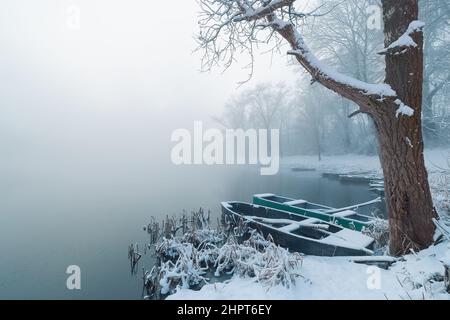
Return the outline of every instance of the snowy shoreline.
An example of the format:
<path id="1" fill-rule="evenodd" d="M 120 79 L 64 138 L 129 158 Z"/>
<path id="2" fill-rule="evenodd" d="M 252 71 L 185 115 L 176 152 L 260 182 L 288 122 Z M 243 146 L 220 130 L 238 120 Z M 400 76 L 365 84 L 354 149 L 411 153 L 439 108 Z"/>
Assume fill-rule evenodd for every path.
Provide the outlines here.
<path id="1" fill-rule="evenodd" d="M 179 288 L 176 293 L 166 298 L 175 300 L 218 299 L 250 299 L 294 300 L 299 299 L 349 299 L 353 300 L 374 299 L 388 300 L 433 299 L 450 299 L 450 294 L 446 293 L 443 282 L 444 268 L 442 261 L 450 261 L 450 245 L 449 240 L 417 253 L 412 253 L 393 265 L 389 270 L 384 270 L 374 267 L 350 262 L 348 259 L 340 257 L 323 257 L 305 256 L 297 271 L 304 278 L 297 278 L 295 287 L 287 288 L 280 285 L 273 287 L 266 287 L 252 278 L 243 278 L 236 276 L 225 282 L 205 285 L 200 291 Z M 338 171 L 369 170 L 381 173 L 381 167 L 377 156 L 346 155 L 325 157 L 320 163 L 315 156 L 289 157 L 282 159 L 282 165 L 286 167 L 302 166 L 323 171 Z M 436 207 L 443 218 L 447 218 L 449 206 L 448 173 L 449 167 L 450 149 L 425 150 L 425 157 L 429 174 L 430 183 Z"/>
<path id="2" fill-rule="evenodd" d="M 296 167 L 294 166 L 312 168 L 323 171 L 341 171 L 343 172 L 356 170 L 363 171 L 368 170 L 382 173 L 381 165 L 377 155 L 372 156 L 347 154 L 347 155 L 322 156 L 322 160 L 318 161 L 317 156 L 313 155 L 309 156 L 292 156 L 281 158 L 281 165 L 285 167 Z M 427 167 L 430 174 L 443 171 L 441 170 L 450 170 L 449 166 L 450 158 L 450 149 L 426 149 L 424 153 Z"/>

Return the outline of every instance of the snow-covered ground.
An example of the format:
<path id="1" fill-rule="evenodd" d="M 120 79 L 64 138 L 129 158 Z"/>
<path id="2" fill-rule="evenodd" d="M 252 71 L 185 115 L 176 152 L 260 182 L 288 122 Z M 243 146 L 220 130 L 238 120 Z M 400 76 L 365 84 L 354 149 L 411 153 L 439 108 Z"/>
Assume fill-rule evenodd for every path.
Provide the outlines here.
<path id="1" fill-rule="evenodd" d="M 295 156 L 283 158 L 281 162 L 282 166 L 313 168 L 324 171 L 338 171 L 342 172 L 358 170 L 361 171 L 370 170 L 374 170 L 381 173 L 381 167 L 378 156 L 350 155 L 332 156 L 323 156 L 321 161 L 319 163 L 317 156 Z M 439 172 L 445 170 L 450 170 L 450 149 L 434 149 L 425 151 L 425 158 L 428 171 L 431 173 Z"/>
<path id="2" fill-rule="evenodd" d="M 280 165 L 287 167 L 293 167 L 314 168 L 320 171 L 327 172 L 340 172 L 345 173 L 355 171 L 374 171 L 381 175 L 382 171 L 378 156 L 350 155 L 344 155 L 340 156 L 326 156 L 319 162 L 317 156 L 298 156 L 283 158 Z M 425 160 L 429 175 L 429 179 L 435 205 L 442 217 L 448 219 L 445 213 L 450 211 L 450 149 L 434 149 L 425 151 Z"/>
<path id="3" fill-rule="evenodd" d="M 306 256 L 294 272 L 303 276 L 297 278 L 295 286 L 290 288 L 279 286 L 269 288 L 251 278 L 234 277 L 226 282 L 206 285 L 200 290 L 180 289 L 167 299 L 272 299 L 276 300 L 301 299 L 434 299 L 450 299 L 450 295 L 445 292 L 443 279 L 444 275 L 444 269 L 442 261 L 450 262 L 450 242 L 447 241 L 417 253 L 412 253 L 396 263 L 388 270 L 350 262 L 348 258 L 336 257 L 318 257 Z M 447 216 L 450 202 L 449 193 L 450 180 L 448 172 L 449 168 L 450 150 L 440 150 L 426 150 L 425 155 L 430 177 L 430 182 L 436 206 L 443 217 Z M 322 162 L 318 162 L 316 157 L 291 157 L 283 160 L 283 166 L 312 167 L 325 171 L 331 171 L 375 170 L 381 172 L 380 164 L 377 157 L 348 155 L 342 156 L 325 157 Z"/>
<path id="4" fill-rule="evenodd" d="M 386 270 L 350 262 L 346 259 L 337 257 L 333 258 L 312 257 L 306 256 L 297 272 L 306 278 L 297 278 L 296 286 L 289 289 L 282 286 L 268 288 L 250 278 L 235 277 L 226 283 L 218 283 L 204 286 L 199 292 L 187 289 L 182 289 L 168 298 L 180 300 L 201 299 L 221 299 L 226 300 L 231 299 L 261 299 L 284 300 L 315 299 L 350 299 L 354 300 L 365 299 L 387 299 L 391 300 L 408 299 L 449 299 L 450 295 L 445 293 L 443 282 L 433 282 L 432 279 L 438 279 L 443 277 L 444 269 L 440 260 L 450 258 L 450 243 L 444 243 L 413 255 L 406 256 L 405 261 L 399 262 L 392 266 L 390 270 Z"/>

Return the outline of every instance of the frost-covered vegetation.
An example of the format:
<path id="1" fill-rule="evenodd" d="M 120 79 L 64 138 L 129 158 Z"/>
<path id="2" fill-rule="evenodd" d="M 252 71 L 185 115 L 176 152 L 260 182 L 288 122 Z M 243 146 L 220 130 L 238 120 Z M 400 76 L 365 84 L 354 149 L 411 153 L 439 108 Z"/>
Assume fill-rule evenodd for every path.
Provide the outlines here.
<path id="1" fill-rule="evenodd" d="M 234 226 L 221 222 L 217 224 L 216 228 L 212 228 L 209 217 L 200 209 L 189 216 L 185 214 L 180 218 L 167 217 L 162 226 L 154 221 L 145 227 L 150 236 L 149 248 L 154 247 L 154 252 L 156 256 L 156 263 L 150 271 L 144 271 L 144 290 L 146 299 L 163 297 L 176 292 L 181 289 L 198 288 L 213 281 L 217 282 L 233 276 L 241 278 L 252 278 L 262 286 L 268 288 L 280 285 L 289 288 L 294 286 L 298 277 L 302 277 L 298 269 L 302 261 L 302 256 L 298 253 L 291 253 L 275 244 L 271 238 L 266 239 L 256 231 L 248 229 L 245 224 Z"/>
<path id="2" fill-rule="evenodd" d="M 169 218 L 161 225 L 153 221 L 145 228 L 149 234 L 150 242 L 158 258 L 155 267 L 144 274 L 146 298 L 191 299 L 405 299 L 450 299 L 445 287 L 445 272 L 444 263 L 450 263 L 449 191 L 449 177 L 447 167 L 448 151 L 443 150 L 426 151 L 426 156 L 435 203 L 441 217 L 436 235 L 439 240 L 434 246 L 420 252 L 413 252 L 399 259 L 389 268 L 385 270 L 354 262 L 350 258 L 340 257 L 323 257 L 305 256 L 287 251 L 255 232 L 245 241 L 241 238 L 246 226 L 238 226 L 232 229 L 228 229 L 218 222 L 215 228 L 211 226 L 210 217 L 201 210 L 177 219 Z M 323 170 L 339 169 L 361 169 L 379 171 L 379 163 L 376 157 L 361 157 L 360 161 L 356 158 L 349 161 L 348 157 L 328 157 L 316 167 Z M 380 220 L 373 228 L 364 231 L 376 239 L 379 254 L 387 254 L 388 235 L 386 221 Z M 311 166 L 314 162 L 309 158 L 302 159 L 297 157 L 293 159 L 285 159 L 284 165 L 288 166 L 306 161 Z M 379 282 L 371 283 L 372 276 L 379 276 Z"/>

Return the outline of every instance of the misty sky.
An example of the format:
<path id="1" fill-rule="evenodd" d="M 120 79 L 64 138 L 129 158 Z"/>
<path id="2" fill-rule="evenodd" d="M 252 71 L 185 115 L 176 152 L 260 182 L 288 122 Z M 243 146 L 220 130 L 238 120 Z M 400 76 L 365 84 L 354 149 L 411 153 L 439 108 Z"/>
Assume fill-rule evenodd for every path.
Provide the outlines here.
<path id="1" fill-rule="evenodd" d="M 0 274 L 9 276 L 0 278 L 0 294 L 16 297 L 41 297 L 46 294 L 59 297 L 70 294 L 65 288 L 65 268 L 72 263 L 87 269 L 88 296 L 133 296 L 141 293 L 126 276 L 120 285 L 111 282 L 111 273 L 116 280 L 130 272 L 123 248 L 142 233 L 141 225 L 153 214 L 172 213 L 200 206 L 215 209 L 228 190 L 225 177 L 187 167 L 175 167 L 170 158 L 172 132 L 179 128 L 193 128 L 194 120 L 205 120 L 212 126 L 211 116 L 218 116 L 228 97 L 234 93 L 238 82 L 246 79 L 247 73 L 237 66 L 224 74 L 219 70 L 209 73 L 200 73 L 200 55 L 191 53 L 197 47 L 193 37 L 197 30 L 197 3 L 193 0 L 157 1 L 147 0 L 2 0 L 0 14 L 0 228 Z M 257 58 L 258 65 L 253 80 L 240 90 L 268 80 L 278 81 L 287 77 L 295 78 L 284 55 L 276 59 L 271 68 L 270 55 Z M 68 9 L 73 4 L 81 9 L 80 31 L 67 28 Z M 104 262 L 116 267 L 110 274 L 104 272 Z M 187 181 L 195 181 L 189 185 L 190 195 L 185 197 Z M 208 179 L 221 182 L 213 184 Z M 15 250 L 11 254 L 11 242 Z M 173 194 L 179 195 L 174 202 Z"/>
<path id="2" fill-rule="evenodd" d="M 239 81 L 246 79 L 247 72 L 237 65 L 222 75 L 221 68 L 209 73 L 200 73 L 200 54 L 192 52 L 197 47 L 193 36 L 197 31 L 198 4 L 193 0 L 174 0 L 167 9 L 166 3 L 146 0 L 3 0 L 0 15 L 0 42 L 2 46 L 0 54 L 0 142 L 6 150 L 18 151 L 22 147 L 26 149 L 32 146 L 45 150 L 63 149 L 74 150 L 78 147 L 86 151 L 101 146 L 123 144 L 131 147 L 135 144 L 149 148 L 170 142 L 170 131 L 180 127 L 191 127 L 194 120 L 208 121 L 211 116 L 218 115 L 229 96 L 235 92 Z M 272 58 L 269 54 L 258 56 L 254 78 L 239 90 L 249 88 L 261 81 L 276 81 L 295 78 L 292 68 L 287 67 L 287 59 L 284 54 Z M 72 30 L 67 25 L 69 15 L 68 8 L 74 5 L 80 9 L 80 30 Z"/>

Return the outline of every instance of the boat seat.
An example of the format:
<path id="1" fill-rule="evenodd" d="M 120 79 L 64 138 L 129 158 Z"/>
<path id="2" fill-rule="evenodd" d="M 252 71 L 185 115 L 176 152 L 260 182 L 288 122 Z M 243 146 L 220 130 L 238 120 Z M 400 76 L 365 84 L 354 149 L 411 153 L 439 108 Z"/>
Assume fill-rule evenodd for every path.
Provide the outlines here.
<path id="1" fill-rule="evenodd" d="M 292 205 L 306 204 L 307 202 L 308 201 L 304 200 L 298 199 L 300 200 L 296 200 L 285 202 L 284 203 L 285 205 L 289 205 L 294 206 Z"/>
<path id="2" fill-rule="evenodd" d="M 278 230 L 289 233 L 297 230 L 301 227 L 299 223 L 294 223 L 278 228 Z"/>
<path id="3" fill-rule="evenodd" d="M 283 225 L 289 224 L 287 225 L 294 224 L 299 224 L 300 222 L 288 219 L 281 219 L 265 218 L 254 216 L 245 216 L 246 220 L 247 219 L 258 221 L 265 223 L 277 225 L 275 224 L 285 224 Z"/>
<path id="4" fill-rule="evenodd" d="M 349 210 L 346 210 L 332 214 L 333 217 L 346 217 L 351 216 L 357 214 L 355 211 Z"/>
<path id="5" fill-rule="evenodd" d="M 292 232 L 297 230 L 302 227 L 312 227 L 322 229 L 328 229 L 328 225 L 324 224 L 320 224 L 321 220 L 314 218 L 309 218 L 302 221 L 296 221 L 288 219 L 279 219 L 265 218 L 254 216 L 245 216 L 246 219 L 254 220 L 259 222 L 266 223 L 274 225 L 279 224 L 284 226 L 278 228 L 274 227 L 283 232 Z"/>

